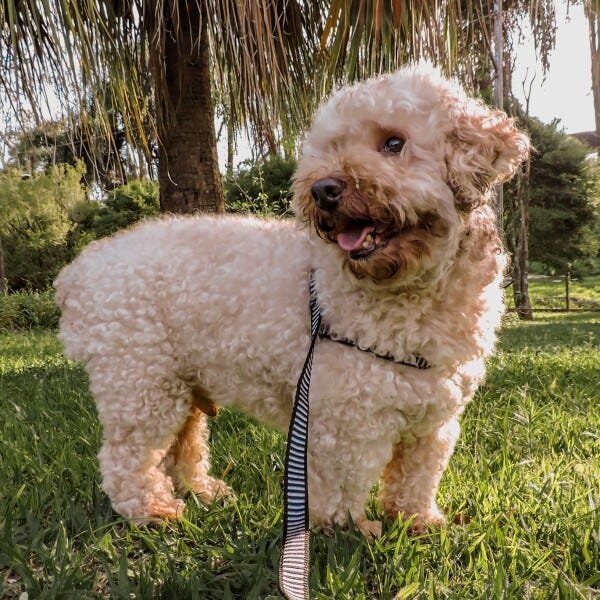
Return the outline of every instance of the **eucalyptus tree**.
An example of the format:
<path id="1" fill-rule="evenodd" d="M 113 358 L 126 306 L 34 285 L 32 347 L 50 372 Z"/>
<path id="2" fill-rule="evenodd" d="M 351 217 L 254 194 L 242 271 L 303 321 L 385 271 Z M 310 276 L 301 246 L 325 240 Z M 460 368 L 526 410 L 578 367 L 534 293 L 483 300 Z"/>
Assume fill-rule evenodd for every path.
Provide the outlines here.
<path id="1" fill-rule="evenodd" d="M 556 3 L 552 0 L 531 1 L 527 0 L 495 0 L 494 9 L 501 3 L 503 19 L 500 25 L 502 53 L 490 53 L 492 32 L 485 19 L 481 21 L 482 26 L 474 42 L 464 78 L 470 80 L 474 90 L 491 102 L 492 81 L 491 76 L 496 70 L 497 55 L 503 56 L 502 82 L 503 108 L 509 115 L 518 119 L 522 127 L 527 128 L 527 117 L 513 92 L 513 74 L 518 46 L 525 34 L 526 25 L 530 27 L 542 71 L 547 72 L 556 36 Z M 529 163 L 519 170 L 506 189 L 504 206 L 498 207 L 503 214 L 503 238 L 511 257 L 510 274 L 515 308 L 521 319 L 532 319 L 533 315 L 528 289 L 529 235 L 529 201 L 531 193 Z"/>
<path id="2" fill-rule="evenodd" d="M 489 52 L 493 0 L 449 0 L 445 2 L 416 0 L 218 0 L 0 0 L 0 85 L 12 114 L 44 119 L 43 105 L 53 101 L 91 130 L 90 135 L 111 137 L 108 115 L 118 113 L 130 142 L 151 157 L 154 140 L 158 142 L 158 171 L 163 211 L 223 210 L 223 196 L 217 161 L 214 121 L 214 98 L 225 104 L 233 129 L 249 128 L 258 142 L 272 148 L 278 131 L 287 139 L 296 137 L 323 96 L 336 84 L 392 69 L 410 60 L 426 58 L 472 82 L 474 65 L 483 72 L 490 63 L 475 56 L 476 52 Z M 541 49 L 550 37 L 543 23 L 548 0 L 509 1 L 545 34 L 536 40 Z M 94 106 L 94 120 L 88 119 L 89 106 Z"/>
<path id="3" fill-rule="evenodd" d="M 600 0 L 584 0 L 584 9 L 588 24 L 591 61 L 592 89 L 594 105 L 595 121 L 597 143 L 600 142 Z"/>

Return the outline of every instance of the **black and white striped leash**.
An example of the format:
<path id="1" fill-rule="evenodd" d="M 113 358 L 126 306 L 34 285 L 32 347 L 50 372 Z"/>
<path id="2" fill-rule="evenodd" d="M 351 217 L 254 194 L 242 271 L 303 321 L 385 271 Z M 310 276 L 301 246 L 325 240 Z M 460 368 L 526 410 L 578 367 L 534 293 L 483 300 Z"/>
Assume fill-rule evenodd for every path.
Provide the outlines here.
<path id="1" fill-rule="evenodd" d="M 335 341 L 375 355 L 379 358 L 419 369 L 428 369 L 432 366 L 420 355 L 412 355 L 399 360 L 390 354 L 381 354 L 370 348 L 362 348 L 355 342 L 346 338 L 335 336 L 322 322 L 320 308 L 318 304 L 313 273 L 311 272 L 309 282 L 311 333 L 310 347 L 298 381 L 288 434 L 285 460 L 283 544 L 279 567 L 279 590 L 287 600 L 309 600 L 309 525 L 308 502 L 307 459 L 310 383 L 314 349 L 318 338 Z"/>
<path id="2" fill-rule="evenodd" d="M 321 322 L 320 310 L 317 302 L 314 280 L 311 273 L 309 282 L 311 329 L 311 340 L 309 350 L 297 385 L 293 410 L 288 433 L 285 463 L 284 490 L 284 520 L 283 545 L 279 568 L 279 589 L 283 596 L 289 600 L 309 600 L 308 578 L 309 556 L 307 457 L 309 408 L 309 393 L 313 354 Z"/>

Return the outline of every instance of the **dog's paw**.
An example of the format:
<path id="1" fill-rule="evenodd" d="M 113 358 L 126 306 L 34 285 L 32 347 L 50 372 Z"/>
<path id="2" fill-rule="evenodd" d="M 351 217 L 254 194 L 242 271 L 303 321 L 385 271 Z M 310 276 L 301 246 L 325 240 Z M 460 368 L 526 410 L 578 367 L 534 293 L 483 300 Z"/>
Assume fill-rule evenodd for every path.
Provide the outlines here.
<path id="1" fill-rule="evenodd" d="M 131 516 L 131 520 L 138 525 L 147 525 L 158 524 L 166 520 L 177 519 L 183 516 L 185 509 L 185 502 L 177 498 L 167 499 L 153 498 L 140 511 L 135 513 Z"/>
<path id="2" fill-rule="evenodd" d="M 401 519 L 410 522 L 407 532 L 411 535 L 420 535 L 428 533 L 435 529 L 447 525 L 448 521 L 442 512 L 437 511 L 423 514 L 410 514 L 402 512 L 396 513 Z M 458 512 L 450 521 L 456 525 L 465 525 L 469 524 L 471 520 L 469 516 Z"/>
<path id="3" fill-rule="evenodd" d="M 203 503 L 208 504 L 215 501 L 223 499 L 229 499 L 234 500 L 236 497 L 230 486 L 220 479 L 212 478 L 206 478 L 199 481 L 191 482 L 189 486 L 191 489 Z"/>
<path id="4" fill-rule="evenodd" d="M 436 510 L 420 513 L 411 513 L 407 511 L 386 511 L 387 517 L 393 520 L 399 517 L 403 521 L 409 521 L 407 532 L 411 535 L 419 535 L 427 533 L 436 528 L 444 526 L 447 522 L 445 517 L 441 511 Z"/>
<path id="5" fill-rule="evenodd" d="M 366 539 L 369 540 L 380 537 L 382 532 L 382 525 L 381 521 L 375 520 L 369 520 L 365 518 L 362 518 L 354 520 L 354 527 L 363 534 Z M 329 537 L 333 536 L 337 525 L 341 531 L 348 531 L 349 526 L 347 521 L 340 522 L 320 521 L 314 525 L 314 528 Z"/>
<path id="6" fill-rule="evenodd" d="M 425 534 L 434 529 L 439 528 L 445 525 L 447 521 L 443 514 L 438 511 L 428 513 L 411 515 L 404 515 L 403 518 L 411 521 L 407 531 L 411 535 L 420 535 Z"/>
<path id="7" fill-rule="evenodd" d="M 333 537 L 335 530 L 335 525 L 331 522 L 321 522 L 314 525 L 313 529 L 323 534 L 327 537 Z"/>
<path id="8" fill-rule="evenodd" d="M 463 525 L 461 526 L 468 525 L 471 521 L 471 517 L 468 515 L 464 513 L 457 513 L 452 517 L 452 522 L 456 525 Z"/>
<path id="9" fill-rule="evenodd" d="M 368 541 L 381 537 L 382 531 L 382 523 L 378 520 L 358 519 L 354 522 L 357 528 L 363 535 Z"/>

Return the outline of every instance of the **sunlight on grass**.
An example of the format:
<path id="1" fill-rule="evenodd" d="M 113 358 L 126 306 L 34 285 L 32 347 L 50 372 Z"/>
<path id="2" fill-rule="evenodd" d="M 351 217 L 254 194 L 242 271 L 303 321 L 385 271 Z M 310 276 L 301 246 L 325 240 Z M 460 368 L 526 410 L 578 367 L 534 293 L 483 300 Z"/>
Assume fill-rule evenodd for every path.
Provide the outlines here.
<path id="1" fill-rule="evenodd" d="M 600 312 L 545 316 L 526 324 L 510 316 L 506 318 L 497 355 L 491 360 L 488 379 L 464 415 L 462 437 L 443 481 L 439 500 L 451 520 L 460 514 L 467 525 L 454 525 L 417 537 L 408 537 L 405 522 L 385 523 L 383 537 L 368 544 L 356 531 L 338 532 L 331 538 L 316 533 L 312 539 L 311 584 L 314 598 L 457 598 L 594 598 L 600 593 L 600 520 L 598 507 L 600 484 L 600 423 L 598 374 L 600 362 Z M 26 590 L 31 598 L 277 598 L 276 581 L 281 538 L 283 436 L 235 413 L 223 410 L 213 425 L 214 473 L 225 476 L 238 495 L 236 502 L 203 506 L 189 496 L 185 520 L 152 528 L 136 528 L 114 515 L 100 487 L 96 455 L 102 435 L 82 368 L 65 360 L 53 333 L 0 334 L 0 400 L 3 418 L 0 442 L 0 597 L 17 597 Z"/>
<path id="2" fill-rule="evenodd" d="M 545 309 L 565 309 L 566 305 L 565 298 L 565 278 L 563 274 L 553 277 L 532 276 L 529 281 L 529 290 L 531 303 L 534 308 Z M 570 309 L 600 310 L 600 275 L 573 279 L 570 283 Z M 508 289 L 506 296 L 508 305 L 512 307 L 514 303 L 512 297 L 512 289 Z"/>

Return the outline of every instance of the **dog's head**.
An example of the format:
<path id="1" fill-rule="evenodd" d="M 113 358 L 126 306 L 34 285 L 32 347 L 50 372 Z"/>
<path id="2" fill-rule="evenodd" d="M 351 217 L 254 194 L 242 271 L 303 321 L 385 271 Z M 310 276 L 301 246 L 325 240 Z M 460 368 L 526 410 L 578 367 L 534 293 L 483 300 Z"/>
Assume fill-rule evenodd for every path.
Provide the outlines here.
<path id="1" fill-rule="evenodd" d="M 493 184 L 510 177 L 528 153 L 529 141 L 503 112 L 492 110 L 465 95 L 459 87 L 445 80 L 433 68 L 411 67 L 386 76 L 366 81 L 337 91 L 318 112 L 303 144 L 294 183 L 294 207 L 298 215 L 327 243 L 335 244 L 340 256 L 357 278 L 366 277 L 377 283 L 420 275 L 429 269 L 450 259 L 457 251 L 461 227 L 471 211 L 489 200 Z"/>

